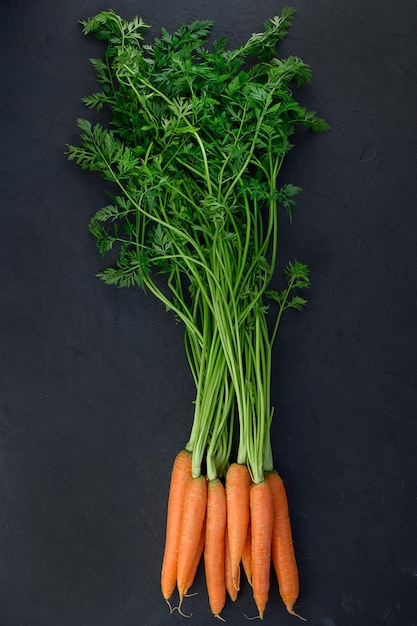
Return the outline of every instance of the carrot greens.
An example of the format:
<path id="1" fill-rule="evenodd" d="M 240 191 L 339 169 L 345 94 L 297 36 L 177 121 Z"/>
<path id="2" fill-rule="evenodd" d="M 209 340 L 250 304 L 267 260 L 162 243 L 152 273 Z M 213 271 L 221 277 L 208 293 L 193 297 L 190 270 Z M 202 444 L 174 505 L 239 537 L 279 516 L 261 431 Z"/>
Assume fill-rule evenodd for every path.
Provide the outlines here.
<path id="1" fill-rule="evenodd" d="M 286 154 L 293 148 L 292 137 L 300 125 L 315 131 L 327 130 L 328 123 L 298 103 L 293 91 L 311 79 L 310 69 L 299 57 L 276 58 L 276 45 L 287 36 L 295 11 L 285 6 L 280 15 L 267 21 L 262 32 L 253 34 L 244 45 L 229 50 L 225 36 L 210 43 L 211 20 L 196 21 L 171 33 L 164 29 L 151 43 L 147 37 L 149 26 L 140 18 L 126 21 L 110 9 L 82 22 L 84 32 L 105 42 L 104 59 L 92 59 L 100 90 L 83 98 L 86 106 L 98 112 L 105 108 L 111 115 L 109 123 L 79 119 L 80 142 L 68 147 L 68 157 L 84 169 L 97 172 L 107 181 L 110 202 L 91 217 L 90 230 L 102 255 L 112 252 L 114 263 L 97 274 L 106 284 L 121 287 L 138 286 L 155 296 L 183 324 L 185 351 L 196 388 L 193 422 L 186 448 L 192 455 L 192 476 L 196 479 L 205 474 L 210 481 L 225 476 L 232 458 L 234 432 L 238 429 L 237 464 L 246 465 L 255 484 L 263 482 L 265 472 L 274 469 L 269 431 L 273 412 L 270 405 L 271 353 L 284 310 L 291 308 L 301 310 L 307 302 L 299 292 L 309 286 L 309 267 L 295 259 L 282 269 L 286 287 L 280 290 L 271 286 L 278 258 L 279 219 L 283 210 L 292 219 L 300 187 L 289 183 L 276 186 Z"/>

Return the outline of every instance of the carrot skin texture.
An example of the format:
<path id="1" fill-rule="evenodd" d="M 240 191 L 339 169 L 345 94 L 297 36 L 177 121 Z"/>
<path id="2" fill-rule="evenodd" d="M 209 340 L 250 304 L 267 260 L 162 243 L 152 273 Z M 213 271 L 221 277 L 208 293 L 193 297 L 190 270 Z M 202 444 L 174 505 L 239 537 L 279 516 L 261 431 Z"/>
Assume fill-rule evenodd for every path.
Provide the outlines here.
<path id="1" fill-rule="evenodd" d="M 299 617 L 294 611 L 293 607 L 299 595 L 299 585 L 298 570 L 294 552 L 292 534 L 288 508 L 288 504 L 285 487 L 281 478 L 277 472 L 274 470 L 266 474 L 266 480 L 269 484 L 272 496 L 274 513 L 273 535 L 272 542 L 272 559 L 278 583 L 279 592 L 288 612 Z"/>
<path id="2" fill-rule="evenodd" d="M 244 548 L 242 555 L 242 565 L 248 581 L 252 587 L 252 553 L 251 532 L 250 523 L 248 529 L 247 536 Z"/>
<path id="3" fill-rule="evenodd" d="M 227 592 L 231 600 L 234 602 L 236 601 L 238 595 L 238 591 L 233 583 L 232 574 L 231 559 L 229 542 L 228 537 L 227 529 L 226 527 L 225 540 L 225 579 Z"/>
<path id="4" fill-rule="evenodd" d="M 167 602 L 175 590 L 177 580 L 177 567 L 179 543 L 186 485 L 191 476 L 192 468 L 192 454 L 184 449 L 177 454 L 174 461 L 172 470 L 168 501 L 165 544 L 161 575 L 161 588 L 163 596 Z"/>
<path id="5" fill-rule="evenodd" d="M 206 581 L 210 607 L 212 612 L 215 616 L 219 616 L 226 602 L 225 559 L 226 508 L 226 498 L 224 486 L 218 478 L 208 483 L 207 509 L 206 522 L 206 539 L 204 551 L 204 557 Z"/>
<path id="6" fill-rule="evenodd" d="M 205 522 L 204 522 L 200 537 L 200 540 L 196 556 L 192 567 L 189 573 L 189 577 L 187 582 L 186 595 L 194 583 L 194 582 L 201 559 L 204 551 L 205 539 Z"/>
<path id="7" fill-rule="evenodd" d="M 240 564 L 246 539 L 250 516 L 249 493 L 251 482 L 251 478 L 247 466 L 232 462 L 226 474 L 227 523 L 227 529 L 229 542 L 232 572 L 232 578 L 235 588 L 239 591 L 240 583 Z"/>
<path id="8" fill-rule="evenodd" d="M 265 480 L 260 483 L 251 485 L 250 492 L 251 527 L 252 547 L 252 578 L 253 596 L 259 612 L 259 616 L 262 620 L 267 603 L 269 594 L 270 582 L 271 550 L 273 526 L 273 507 L 272 496 L 269 485 Z"/>
<path id="9" fill-rule="evenodd" d="M 177 577 L 177 585 L 181 603 L 188 590 L 188 583 L 193 566 L 198 552 L 201 535 L 206 515 L 207 497 L 207 481 L 202 475 L 197 478 L 189 477 L 184 498 L 184 506 L 178 552 Z"/>

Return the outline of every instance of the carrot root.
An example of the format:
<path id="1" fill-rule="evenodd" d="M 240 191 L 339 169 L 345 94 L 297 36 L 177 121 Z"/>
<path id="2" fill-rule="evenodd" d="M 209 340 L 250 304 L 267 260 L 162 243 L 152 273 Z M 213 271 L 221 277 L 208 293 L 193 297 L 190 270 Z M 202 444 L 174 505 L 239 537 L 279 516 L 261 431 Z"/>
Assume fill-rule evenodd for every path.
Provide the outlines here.
<path id="1" fill-rule="evenodd" d="M 165 597 L 165 600 L 169 608 L 169 609 L 171 616 L 173 612 L 176 608 L 177 607 L 173 607 L 170 602 L 168 598 L 167 600 Z"/>
<path id="2" fill-rule="evenodd" d="M 223 622 L 227 621 L 221 616 L 222 615 L 217 614 L 213 614 L 213 616 Z"/>
<path id="3" fill-rule="evenodd" d="M 193 565 L 189 573 L 186 589 L 187 589 L 185 597 L 191 597 L 197 593 L 188 594 L 188 590 L 192 587 L 195 577 L 204 551 L 205 539 L 205 529 L 206 525 L 204 521 L 196 556 L 194 560 Z"/>
<path id="4" fill-rule="evenodd" d="M 226 474 L 227 523 L 227 529 L 229 542 L 233 584 L 238 592 L 240 585 L 240 564 L 246 539 L 250 516 L 249 507 L 249 490 L 251 483 L 251 478 L 247 466 L 232 462 Z"/>
<path id="5" fill-rule="evenodd" d="M 247 537 L 242 555 L 242 563 L 245 574 L 248 581 L 251 587 L 253 586 L 252 573 L 252 548 L 251 535 L 250 524 L 248 530 Z"/>
<path id="6" fill-rule="evenodd" d="M 252 571 L 253 593 L 254 600 L 259 612 L 259 617 L 263 620 L 263 615 L 268 601 L 270 582 L 271 549 L 273 525 L 273 511 L 272 496 L 269 484 L 265 481 L 251 485 L 250 490 L 251 533 L 252 541 Z"/>
<path id="7" fill-rule="evenodd" d="M 234 602 L 237 600 L 238 592 L 233 584 L 231 562 L 229 541 L 228 538 L 228 534 L 226 531 L 225 540 L 225 580 L 227 592 L 231 600 Z"/>
<path id="8" fill-rule="evenodd" d="M 252 621 L 259 619 L 263 620 L 263 615 L 260 615 L 260 614 L 250 617 L 245 614 L 244 615 L 244 616 L 247 620 Z"/>
<path id="9" fill-rule="evenodd" d="M 215 479 L 208 482 L 207 501 L 206 528 L 206 540 L 204 552 L 204 558 L 206 581 L 210 607 L 214 616 L 219 617 L 226 601 L 225 560 L 226 507 L 226 496 L 224 487 L 219 479 Z"/>
<path id="10" fill-rule="evenodd" d="M 176 606 L 175 608 L 182 617 L 187 618 L 187 619 L 192 617 L 192 613 L 190 614 L 186 614 L 182 611 L 181 607 L 182 605 L 183 599 L 181 599 L 179 604 L 177 608 Z"/>
<path id="11" fill-rule="evenodd" d="M 298 597 L 299 589 L 298 570 L 294 552 L 290 519 L 288 509 L 288 504 L 285 487 L 279 474 L 274 470 L 266 474 L 266 480 L 270 486 L 273 503 L 274 517 L 272 547 L 272 559 L 278 583 L 279 592 L 289 614 L 294 615 L 306 622 L 306 619 L 295 613 L 293 607 Z"/>
<path id="12" fill-rule="evenodd" d="M 191 477 L 192 459 L 192 454 L 184 449 L 177 454 L 174 461 L 171 476 L 168 501 L 165 544 L 161 574 L 161 589 L 164 598 L 167 602 L 172 614 L 172 608 L 169 601 L 175 589 L 177 578 L 177 567 L 180 532 L 183 511 L 185 491 L 188 479 Z"/>
<path id="13" fill-rule="evenodd" d="M 207 486 L 206 479 L 202 476 L 195 478 L 189 478 L 186 488 L 184 498 L 184 505 L 179 543 L 178 552 L 177 577 L 177 584 L 180 600 L 180 607 L 188 589 L 190 574 L 197 558 L 206 513 L 207 495 Z"/>

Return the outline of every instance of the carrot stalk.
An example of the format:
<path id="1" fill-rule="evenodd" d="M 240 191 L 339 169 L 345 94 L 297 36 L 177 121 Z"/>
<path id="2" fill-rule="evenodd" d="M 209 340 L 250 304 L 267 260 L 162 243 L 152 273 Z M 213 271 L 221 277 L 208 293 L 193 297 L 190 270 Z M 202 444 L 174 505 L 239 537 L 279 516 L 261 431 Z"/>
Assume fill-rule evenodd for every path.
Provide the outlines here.
<path id="1" fill-rule="evenodd" d="M 168 603 L 175 589 L 177 578 L 177 565 L 180 534 L 184 503 L 184 499 L 187 482 L 191 476 L 192 458 L 192 454 L 183 449 L 177 455 L 174 461 L 171 477 L 167 510 L 166 537 L 161 576 L 161 588 L 163 596 Z"/>
<path id="2" fill-rule="evenodd" d="M 266 473 L 266 480 L 269 485 L 272 496 L 274 516 L 272 543 L 272 559 L 278 583 L 280 595 L 289 613 L 298 617 L 303 620 L 305 619 L 296 613 L 293 608 L 299 594 L 299 585 L 298 570 L 293 545 L 292 534 L 288 508 L 288 504 L 285 487 L 281 478 L 275 470 Z"/>
<path id="3" fill-rule="evenodd" d="M 252 572 L 253 594 L 254 599 L 259 612 L 259 616 L 262 620 L 268 599 L 270 583 L 271 548 L 273 525 L 273 510 L 272 495 L 268 483 L 264 481 L 251 485 L 250 492 L 251 527 L 252 547 Z"/>
<path id="4" fill-rule="evenodd" d="M 206 581 L 210 607 L 214 616 L 219 617 L 226 601 L 225 562 L 226 506 L 226 497 L 224 488 L 222 483 L 218 478 L 208 482 L 207 510 L 206 527 L 206 539 L 204 551 L 204 557 Z"/>
<path id="5" fill-rule="evenodd" d="M 240 564 L 244 547 L 246 540 L 250 517 L 249 506 L 249 490 L 251 482 L 250 474 L 246 465 L 236 463 L 232 463 L 229 468 L 226 475 L 227 522 L 227 529 L 229 542 L 233 584 L 238 591 L 240 587 Z"/>
<path id="6" fill-rule="evenodd" d="M 189 478 L 187 484 L 184 499 L 184 505 L 178 552 L 177 577 L 177 585 L 179 593 L 180 602 L 180 606 L 188 590 L 189 578 L 198 552 L 202 530 L 206 514 L 207 496 L 207 485 L 206 480 L 202 475 L 197 478 Z"/>

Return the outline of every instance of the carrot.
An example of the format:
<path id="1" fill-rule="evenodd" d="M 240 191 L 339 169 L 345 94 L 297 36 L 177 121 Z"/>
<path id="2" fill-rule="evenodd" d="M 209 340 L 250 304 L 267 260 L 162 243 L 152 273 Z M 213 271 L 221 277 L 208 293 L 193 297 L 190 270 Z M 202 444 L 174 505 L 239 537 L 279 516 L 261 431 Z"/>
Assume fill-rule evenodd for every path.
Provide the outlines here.
<path id="1" fill-rule="evenodd" d="M 188 585 L 190 576 L 198 551 L 203 526 L 206 514 L 207 496 L 207 485 L 206 480 L 202 475 L 197 478 L 189 478 L 187 484 L 184 499 L 184 505 L 178 552 L 177 577 L 177 584 L 180 600 L 180 606 L 188 590 Z"/>
<path id="2" fill-rule="evenodd" d="M 231 561 L 229 541 L 228 536 L 227 529 L 226 527 L 225 542 L 225 579 L 227 592 L 232 601 L 235 602 L 238 596 L 238 592 L 233 583 L 232 574 Z"/>
<path id="3" fill-rule="evenodd" d="M 175 589 L 177 578 L 177 564 L 180 533 L 183 510 L 185 489 L 187 482 L 191 476 L 192 460 L 192 454 L 184 449 L 177 454 L 174 462 L 171 477 L 168 502 L 167 514 L 165 547 L 164 552 L 161 575 L 161 587 L 163 596 L 168 604 L 171 596 Z"/>
<path id="4" fill-rule="evenodd" d="M 205 527 L 206 525 L 204 520 L 202 531 L 201 532 L 199 544 L 195 559 L 194 560 L 193 565 L 189 573 L 189 577 L 187 582 L 187 586 L 186 593 L 187 595 L 189 590 L 193 585 L 200 561 L 204 551 L 205 539 Z"/>
<path id="5" fill-rule="evenodd" d="M 268 483 L 264 481 L 251 485 L 250 492 L 251 529 L 252 545 L 252 574 L 253 596 L 259 612 L 259 616 L 262 620 L 268 599 L 270 582 L 271 548 L 273 525 L 273 508 L 272 495 Z"/>
<path id="6" fill-rule="evenodd" d="M 274 516 L 272 547 L 272 559 L 279 586 L 279 592 L 288 612 L 304 620 L 306 619 L 295 613 L 293 607 L 299 595 L 299 587 L 298 570 L 294 552 L 291 527 L 288 509 L 288 505 L 285 487 L 279 474 L 274 470 L 266 474 L 266 479 L 270 487 L 273 502 Z"/>
<path id="7" fill-rule="evenodd" d="M 208 482 L 207 510 L 206 527 L 206 539 L 204 551 L 204 557 L 206 581 L 210 607 L 214 616 L 219 617 L 226 601 L 225 562 L 226 506 L 226 499 L 225 490 L 221 481 L 217 478 Z"/>
<path id="8" fill-rule="evenodd" d="M 252 587 L 252 558 L 251 535 L 251 529 L 249 523 L 248 529 L 247 536 L 245 544 L 242 555 L 242 563 L 248 582 Z"/>
<path id="9" fill-rule="evenodd" d="M 250 474 L 246 465 L 236 463 L 232 463 L 229 468 L 226 474 L 227 523 L 227 529 L 229 542 L 233 583 L 236 589 L 239 590 L 240 584 L 240 564 L 246 539 L 250 516 L 249 509 L 249 490 L 251 482 Z"/>

